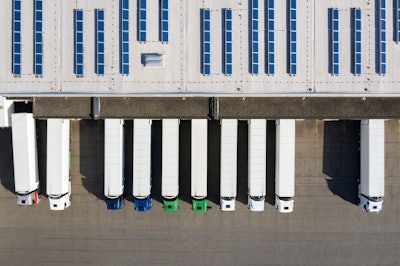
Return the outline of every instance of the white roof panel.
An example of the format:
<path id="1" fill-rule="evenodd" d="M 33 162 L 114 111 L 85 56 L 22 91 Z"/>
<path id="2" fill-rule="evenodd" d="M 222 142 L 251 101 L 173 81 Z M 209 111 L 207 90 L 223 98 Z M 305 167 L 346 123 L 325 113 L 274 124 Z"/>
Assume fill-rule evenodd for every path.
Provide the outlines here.
<path id="1" fill-rule="evenodd" d="M 5 95 L 28 94 L 111 94 L 115 95 L 186 94 L 281 95 L 305 94 L 309 95 L 330 94 L 342 95 L 357 94 L 375 94 L 397 95 L 400 77 L 396 72 L 400 63 L 400 45 L 392 41 L 393 1 L 386 1 L 386 15 L 387 75 L 381 76 L 375 73 L 375 10 L 368 1 L 297 1 L 297 75 L 289 76 L 287 72 L 287 1 L 275 1 L 274 31 L 275 37 L 275 75 L 269 77 L 265 72 L 265 36 L 267 32 L 264 28 L 265 6 L 263 1 L 259 0 L 259 75 L 249 74 L 249 44 L 248 1 L 217 1 L 205 0 L 169 1 L 169 42 L 165 43 L 159 41 L 159 16 L 158 1 L 147 1 L 147 41 L 141 44 L 137 39 L 137 1 L 130 1 L 129 14 L 129 55 L 130 75 L 119 74 L 119 7 L 118 0 L 43 1 L 43 18 L 47 22 L 43 24 L 44 62 L 43 78 L 35 77 L 32 67 L 33 59 L 32 33 L 33 21 L 33 1 L 22 1 L 22 77 L 14 77 L 11 73 L 11 9 L 11 1 L 1 1 L 0 6 L 0 33 L 4 38 L 3 44 L 0 48 L 0 93 Z M 361 8 L 362 14 L 362 73 L 359 77 L 350 73 L 350 8 Z M 339 76 L 333 76 L 328 73 L 328 8 L 337 8 L 339 12 Z M 97 7 L 105 10 L 105 75 L 99 76 L 94 73 L 94 11 Z M 200 8 L 209 8 L 211 16 L 211 75 L 203 76 L 200 72 Z M 73 26 L 73 9 L 82 9 L 84 17 L 83 23 L 84 33 L 84 77 L 76 77 L 73 73 L 73 53 L 74 49 Z M 227 76 L 222 73 L 222 8 L 232 9 L 233 59 L 233 72 L 231 76 Z M 165 68 L 146 68 L 142 62 L 142 54 L 164 54 Z"/>

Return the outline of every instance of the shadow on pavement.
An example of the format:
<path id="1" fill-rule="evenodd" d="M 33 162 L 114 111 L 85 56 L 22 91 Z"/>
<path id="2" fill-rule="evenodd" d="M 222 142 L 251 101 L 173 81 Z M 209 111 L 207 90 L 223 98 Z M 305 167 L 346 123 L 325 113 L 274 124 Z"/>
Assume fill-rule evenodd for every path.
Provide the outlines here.
<path id="1" fill-rule="evenodd" d="M 179 199 L 188 203 L 191 204 L 191 144 L 191 120 L 181 120 L 179 130 Z"/>
<path id="2" fill-rule="evenodd" d="M 36 121 L 37 137 L 37 146 L 38 162 L 39 182 L 40 180 L 39 186 L 39 190 L 41 194 L 47 196 L 46 186 L 47 178 L 47 120 L 35 120 Z"/>
<path id="3" fill-rule="evenodd" d="M 82 176 L 82 183 L 85 189 L 90 193 L 94 195 L 105 202 L 104 189 L 104 120 L 82 120 L 79 122 L 80 148 L 80 173 Z"/>
<path id="4" fill-rule="evenodd" d="M 238 121 L 238 133 L 237 156 L 237 201 L 247 205 L 248 183 L 248 125 L 247 121 Z"/>
<path id="5" fill-rule="evenodd" d="M 358 179 L 360 174 L 360 160 L 359 143 L 360 121 L 356 120 L 352 121 L 325 121 L 324 126 L 323 164 L 323 173 L 329 177 L 326 180 L 327 184 L 332 193 L 353 204 L 357 204 Z"/>
<path id="6" fill-rule="evenodd" d="M 221 130 L 220 121 L 212 120 L 208 122 L 208 136 L 207 159 L 207 199 L 212 202 L 218 205 L 220 204 L 220 156 L 221 152 L 220 148 L 221 144 Z"/>
<path id="7" fill-rule="evenodd" d="M 5 189 L 10 191 L 14 193 L 15 191 L 14 182 L 13 159 L 12 137 L 12 133 L 11 126 L 7 128 L 0 128 L 0 145 L 1 149 L 0 158 L 0 177 L 1 183 Z"/>
<path id="8" fill-rule="evenodd" d="M 267 172 L 266 183 L 266 202 L 273 206 L 275 205 L 275 164 L 276 142 L 276 129 L 275 120 L 267 120 L 267 135 L 266 146 L 267 144 L 266 151 L 266 168 Z"/>
<path id="9" fill-rule="evenodd" d="M 133 195 L 133 120 L 125 120 L 124 123 L 124 155 L 125 159 L 124 170 L 124 176 L 125 180 L 124 185 L 124 196 L 125 200 L 126 200 L 133 203 L 134 200 Z"/>
<path id="10" fill-rule="evenodd" d="M 163 199 L 161 194 L 162 170 L 162 120 L 152 120 L 152 139 L 151 144 L 152 142 L 151 151 L 151 165 L 152 185 L 151 192 L 153 200 L 163 203 Z"/>

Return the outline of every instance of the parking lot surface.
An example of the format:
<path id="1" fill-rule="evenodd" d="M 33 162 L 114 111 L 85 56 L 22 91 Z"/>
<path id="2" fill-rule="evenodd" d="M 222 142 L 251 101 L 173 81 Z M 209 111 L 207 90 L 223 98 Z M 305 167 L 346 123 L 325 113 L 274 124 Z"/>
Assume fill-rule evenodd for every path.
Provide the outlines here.
<path id="1" fill-rule="evenodd" d="M 0 265 L 126 265 L 130 264 L 143 265 L 319 265 L 400 265 L 400 180 L 399 176 L 400 124 L 398 120 L 385 121 L 385 196 L 382 211 L 378 214 L 366 213 L 357 206 L 357 178 L 359 174 L 359 121 L 335 121 L 303 120 L 296 122 L 296 183 L 294 212 L 289 214 L 279 214 L 273 206 L 274 186 L 274 121 L 268 121 L 267 144 L 267 198 L 264 212 L 254 213 L 247 210 L 247 126 L 245 121 L 239 122 L 238 161 L 238 194 L 235 212 L 221 212 L 218 205 L 219 189 L 219 124 L 216 120 L 209 123 L 209 163 L 208 174 L 209 210 L 205 213 L 195 213 L 191 210 L 190 197 L 190 159 L 190 122 L 181 121 L 180 155 L 180 209 L 174 213 L 165 213 L 162 208 L 160 159 L 161 145 L 161 122 L 153 121 L 153 189 L 153 207 L 147 214 L 133 211 L 130 158 L 132 141 L 128 138 L 132 131 L 132 122 L 126 122 L 125 208 L 117 211 L 106 210 L 103 192 L 104 123 L 100 121 L 83 120 L 71 122 L 72 182 L 72 206 L 64 211 L 58 212 L 50 211 L 48 201 L 45 195 L 45 121 L 37 121 L 42 195 L 40 205 L 29 207 L 17 207 L 13 181 L 11 129 L 0 129 Z"/>

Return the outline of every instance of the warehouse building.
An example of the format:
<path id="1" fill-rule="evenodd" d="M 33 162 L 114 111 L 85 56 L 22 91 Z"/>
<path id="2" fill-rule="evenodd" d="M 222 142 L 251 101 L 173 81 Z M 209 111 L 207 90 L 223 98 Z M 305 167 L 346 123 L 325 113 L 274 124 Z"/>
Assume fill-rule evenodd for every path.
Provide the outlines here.
<path id="1" fill-rule="evenodd" d="M 261 120 L 300 119 L 381 119 L 398 118 L 400 113 L 400 98 L 397 90 L 400 86 L 399 64 L 400 60 L 400 1 L 375 0 L 357 1 L 242 0 L 234 1 L 194 1 L 99 0 L 55 1 L 37 0 L 31 1 L 14 0 L 0 3 L 0 33 L 4 38 L 0 48 L 0 92 L 2 96 L 1 121 L 4 127 L 10 125 L 11 112 L 19 112 L 18 103 L 29 103 L 35 119 L 200 119 L 219 120 L 230 119 Z"/>

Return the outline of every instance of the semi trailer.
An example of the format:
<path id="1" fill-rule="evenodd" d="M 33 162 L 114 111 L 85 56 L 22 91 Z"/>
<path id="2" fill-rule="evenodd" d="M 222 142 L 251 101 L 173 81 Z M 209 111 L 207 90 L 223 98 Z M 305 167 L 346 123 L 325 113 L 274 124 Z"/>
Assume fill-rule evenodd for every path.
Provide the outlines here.
<path id="1" fill-rule="evenodd" d="M 194 212 L 207 212 L 207 138 L 208 132 L 207 119 L 193 119 L 191 122 L 191 190 L 192 204 Z"/>
<path id="2" fill-rule="evenodd" d="M 31 205 L 39 203 L 39 178 L 38 171 L 37 148 L 36 130 L 35 123 L 32 113 L 14 113 L 12 116 L 12 136 L 13 154 L 14 172 L 15 190 L 17 197 L 17 201 L 18 205 Z"/>
<path id="3" fill-rule="evenodd" d="M 248 208 L 252 211 L 263 211 L 266 193 L 266 120 L 262 119 L 251 119 L 248 123 Z"/>
<path id="4" fill-rule="evenodd" d="M 124 198 L 123 200 L 124 187 L 124 120 L 120 119 L 105 119 L 104 124 L 104 193 L 106 200 L 106 205 L 107 209 L 114 210 L 120 209 L 124 207 Z"/>
<path id="5" fill-rule="evenodd" d="M 11 114 L 14 113 L 14 102 L 11 100 L 6 99 L 6 97 L 0 96 L 0 128 L 5 127 L 10 127 L 12 123 L 11 118 Z"/>
<path id="6" fill-rule="evenodd" d="M 276 149 L 275 172 L 275 207 L 279 212 L 288 213 L 293 211 L 293 201 L 295 186 L 295 119 L 283 119 L 281 120 L 276 120 Z"/>
<path id="7" fill-rule="evenodd" d="M 361 120 L 360 129 L 360 173 L 358 197 L 359 197 L 359 207 L 364 209 L 368 212 L 379 212 L 382 208 L 384 193 L 385 158 L 384 120 L 380 119 L 371 119 L 369 120 Z"/>
<path id="8" fill-rule="evenodd" d="M 133 128 L 133 193 L 135 210 L 139 212 L 145 212 L 149 211 L 152 205 L 151 190 L 151 127 L 152 121 L 149 119 L 134 119 Z"/>
<path id="9" fill-rule="evenodd" d="M 168 212 L 176 211 L 179 206 L 179 201 L 178 197 L 179 191 L 179 119 L 163 119 L 162 122 L 162 186 L 161 191 L 163 199 L 164 210 Z"/>
<path id="10" fill-rule="evenodd" d="M 237 191 L 237 143 L 238 121 L 235 119 L 221 119 L 221 142 L 220 183 L 220 203 L 222 211 L 235 211 L 235 203 Z"/>
<path id="11" fill-rule="evenodd" d="M 47 176 L 46 191 L 49 198 L 50 210 L 63 210 L 67 208 L 71 205 L 71 192 L 70 163 L 70 121 L 67 119 L 47 119 Z"/>

